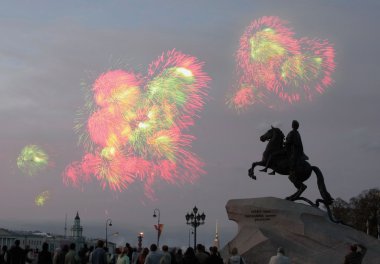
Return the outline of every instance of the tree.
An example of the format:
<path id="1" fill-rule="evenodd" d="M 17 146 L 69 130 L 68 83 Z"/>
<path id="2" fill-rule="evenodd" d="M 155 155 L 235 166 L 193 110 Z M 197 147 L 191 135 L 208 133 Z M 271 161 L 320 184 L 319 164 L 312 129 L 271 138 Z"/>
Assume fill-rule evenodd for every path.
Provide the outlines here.
<path id="1" fill-rule="evenodd" d="M 332 206 L 332 211 L 335 217 L 340 220 L 347 224 L 352 226 L 357 229 L 367 233 L 372 236 L 378 237 L 378 228 L 380 225 L 380 191 L 377 187 L 373 189 L 365 190 L 357 196 L 350 199 L 349 203 L 338 197 L 334 202 Z"/>
<path id="2" fill-rule="evenodd" d="M 352 225 L 351 221 L 351 208 L 349 203 L 340 198 L 336 198 L 338 199 L 335 199 L 332 205 L 332 209 L 334 217 L 347 224 Z"/>

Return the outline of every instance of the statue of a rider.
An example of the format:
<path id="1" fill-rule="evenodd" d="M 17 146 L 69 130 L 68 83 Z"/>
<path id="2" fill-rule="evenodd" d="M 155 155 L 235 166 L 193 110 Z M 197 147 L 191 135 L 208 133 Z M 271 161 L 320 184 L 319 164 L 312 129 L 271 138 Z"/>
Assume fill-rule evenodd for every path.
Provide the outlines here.
<path id="1" fill-rule="evenodd" d="M 267 160 L 265 168 L 260 171 L 266 172 L 270 165 L 270 163 L 273 159 L 273 158 L 278 156 L 284 154 L 288 157 L 289 163 L 289 177 L 294 179 L 295 175 L 295 171 L 299 160 L 308 160 L 308 157 L 304 154 L 302 141 L 300 135 L 298 131 L 299 126 L 299 122 L 293 119 L 292 124 L 292 130 L 287 134 L 284 145 L 284 149 L 274 153 L 269 156 Z M 275 175 L 275 170 L 274 170 L 268 174 Z"/>
<path id="2" fill-rule="evenodd" d="M 308 157 L 304 154 L 302 141 L 300 135 L 298 131 L 299 125 L 298 121 L 294 120 L 292 122 L 292 129 L 287 135 L 285 141 L 285 149 L 289 159 L 289 175 L 294 177 L 295 172 L 297 164 L 299 160 L 308 160 Z"/>

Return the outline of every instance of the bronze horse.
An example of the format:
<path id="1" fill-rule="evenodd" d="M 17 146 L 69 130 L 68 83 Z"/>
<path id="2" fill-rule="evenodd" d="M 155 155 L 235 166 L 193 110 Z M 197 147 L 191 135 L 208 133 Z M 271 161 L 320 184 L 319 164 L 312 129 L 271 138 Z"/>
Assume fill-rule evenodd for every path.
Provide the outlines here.
<path id="1" fill-rule="evenodd" d="M 257 166 L 267 166 L 269 168 L 282 175 L 289 175 L 289 179 L 297 189 L 295 193 L 285 199 L 289 200 L 298 200 L 307 187 L 304 183 L 310 176 L 313 171 L 316 175 L 318 188 L 325 204 L 330 205 L 333 201 L 333 199 L 326 188 L 323 175 L 319 168 L 315 166 L 311 166 L 306 160 L 300 159 L 297 163 L 295 173 L 290 176 L 289 162 L 286 151 L 284 147 L 284 135 L 279 128 L 271 127 L 265 134 L 260 137 L 261 142 L 269 141 L 262 156 L 262 160 L 257 162 L 252 163 L 252 167 L 248 171 L 249 176 L 253 179 L 257 179 L 254 173 L 254 168 Z M 268 159 L 270 159 L 269 163 L 267 164 Z"/>

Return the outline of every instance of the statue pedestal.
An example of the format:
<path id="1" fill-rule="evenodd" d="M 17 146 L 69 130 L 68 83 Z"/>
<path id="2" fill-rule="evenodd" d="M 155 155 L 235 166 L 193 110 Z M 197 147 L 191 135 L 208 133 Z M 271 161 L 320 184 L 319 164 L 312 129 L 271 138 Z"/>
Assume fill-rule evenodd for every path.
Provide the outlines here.
<path id="1" fill-rule="evenodd" d="M 238 199 L 228 201 L 226 207 L 229 219 L 235 221 L 238 225 L 238 232 L 235 238 L 226 245 L 221 252 L 225 260 L 229 255 L 230 250 L 234 247 L 238 248 L 239 252 L 246 260 L 247 264 L 267 264 L 271 256 L 275 255 L 278 247 L 283 247 L 287 256 L 291 259 L 292 264 L 314 264 L 343 263 L 344 257 L 349 252 L 349 245 L 356 243 L 362 244 L 367 247 L 367 252 L 362 263 L 380 263 L 380 241 L 374 238 L 352 228 L 344 225 L 331 222 L 326 212 L 320 209 L 312 207 L 308 205 L 277 198 L 269 197 L 264 198 Z"/>

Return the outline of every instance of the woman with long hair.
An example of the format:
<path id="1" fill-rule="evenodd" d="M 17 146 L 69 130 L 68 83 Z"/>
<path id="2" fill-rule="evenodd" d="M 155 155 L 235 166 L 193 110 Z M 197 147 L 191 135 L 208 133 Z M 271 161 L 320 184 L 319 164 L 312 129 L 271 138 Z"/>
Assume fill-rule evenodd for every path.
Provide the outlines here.
<path id="1" fill-rule="evenodd" d="M 148 255 L 149 251 L 149 249 L 145 247 L 141 253 L 140 254 L 138 258 L 138 264 L 144 264 L 145 262 L 146 256 Z"/>
<path id="2" fill-rule="evenodd" d="M 117 264 L 130 264 L 129 258 L 128 255 L 128 248 L 126 247 L 124 247 L 121 252 L 119 256 L 118 255 Z"/>

